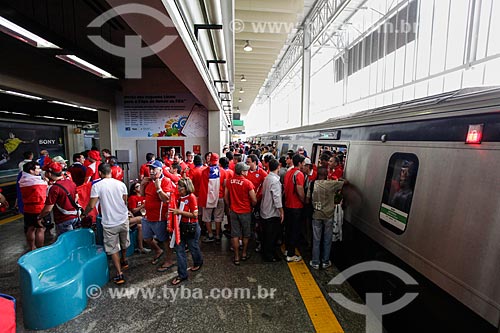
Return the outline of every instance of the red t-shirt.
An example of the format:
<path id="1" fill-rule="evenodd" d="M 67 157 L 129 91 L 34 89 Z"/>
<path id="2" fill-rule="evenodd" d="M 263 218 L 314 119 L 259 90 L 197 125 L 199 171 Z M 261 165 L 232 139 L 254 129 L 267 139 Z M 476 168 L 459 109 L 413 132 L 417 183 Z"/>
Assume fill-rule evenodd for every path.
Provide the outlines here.
<path id="1" fill-rule="evenodd" d="M 148 221 L 152 222 L 163 221 L 167 221 L 167 215 L 169 204 L 160 200 L 156 187 L 153 181 L 146 184 L 145 191 L 145 200 L 146 217 Z M 161 188 L 163 192 L 168 193 L 170 192 L 172 197 L 173 187 L 171 182 L 167 177 L 162 177 Z"/>
<path id="2" fill-rule="evenodd" d="M 114 166 L 111 166 L 111 174 L 112 178 L 116 179 L 120 181 L 123 181 L 124 175 L 123 170 L 120 166 L 116 165 L 112 165 Z"/>
<path id="3" fill-rule="evenodd" d="M 244 214 L 252 212 L 252 207 L 250 198 L 249 193 L 251 190 L 255 190 L 254 186 L 249 180 L 244 177 L 240 175 L 236 175 L 225 183 L 229 192 L 230 202 L 230 209 L 236 213 L 240 214 Z"/>
<path id="4" fill-rule="evenodd" d="M 285 173 L 284 181 L 285 208 L 303 208 L 303 204 L 298 195 L 295 188 L 296 185 L 300 186 L 304 186 L 305 180 L 304 174 L 300 171 L 298 167 L 294 167 Z M 295 185 L 293 182 L 293 176 L 296 172 L 298 171 L 295 177 Z"/>
<path id="5" fill-rule="evenodd" d="M 195 168 L 195 166 L 193 162 L 185 162 L 186 166 L 190 169 L 191 169 L 191 170 Z"/>
<path id="6" fill-rule="evenodd" d="M 228 168 L 229 169 L 224 169 L 226 176 L 225 174 L 226 183 L 227 183 L 229 179 L 233 178 L 235 174 L 234 171 Z"/>
<path id="7" fill-rule="evenodd" d="M 201 181 L 201 176 L 202 172 L 205 167 L 201 166 L 202 167 L 195 167 L 195 168 L 191 170 L 190 177 L 193 183 L 193 185 L 195 189 L 194 193 L 198 198 L 199 194 L 199 190 Z"/>
<path id="8" fill-rule="evenodd" d="M 75 207 L 71 203 L 66 193 L 63 189 L 56 185 L 52 185 L 49 190 L 45 203 L 47 205 L 54 205 L 53 211 L 55 223 L 58 224 L 67 221 L 71 219 L 77 218 L 77 214 L 71 214 L 68 212 L 75 212 Z M 74 182 L 66 179 L 57 180 L 56 184 L 58 184 L 66 189 L 74 200 L 76 196 L 76 186 Z M 66 212 L 60 210 L 65 210 Z M 58 208 L 58 205 L 61 209 Z"/>
<path id="9" fill-rule="evenodd" d="M 128 206 L 129 210 L 131 210 L 140 207 L 145 201 L 145 197 L 143 196 L 136 195 L 132 195 L 128 197 Z"/>
<path id="10" fill-rule="evenodd" d="M 262 185 L 267 174 L 263 169 L 262 167 L 256 167 L 258 168 L 254 171 L 249 170 L 246 178 L 252 182 L 256 191 L 257 197 L 257 199 L 259 202 L 262 196 Z"/>
<path id="11" fill-rule="evenodd" d="M 332 170 L 329 169 L 328 174 L 328 178 L 326 179 L 333 180 L 337 180 L 343 177 L 343 167 L 340 165 L 338 165 Z"/>
<path id="12" fill-rule="evenodd" d="M 180 209 L 186 212 L 194 212 L 198 210 L 197 200 L 194 194 L 192 193 L 190 194 L 180 198 L 179 201 L 179 209 Z M 199 220 L 196 218 L 189 218 L 182 216 L 180 220 L 182 224 L 183 223 L 195 223 Z"/>
<path id="13" fill-rule="evenodd" d="M 236 163 L 235 164 L 234 160 L 233 160 L 229 161 L 229 163 L 228 168 L 234 172 L 235 171 L 235 167 Z"/>
<path id="14" fill-rule="evenodd" d="M 148 163 L 145 163 L 141 165 L 140 169 L 139 174 L 142 180 L 143 177 L 150 177 L 150 173 Z"/>

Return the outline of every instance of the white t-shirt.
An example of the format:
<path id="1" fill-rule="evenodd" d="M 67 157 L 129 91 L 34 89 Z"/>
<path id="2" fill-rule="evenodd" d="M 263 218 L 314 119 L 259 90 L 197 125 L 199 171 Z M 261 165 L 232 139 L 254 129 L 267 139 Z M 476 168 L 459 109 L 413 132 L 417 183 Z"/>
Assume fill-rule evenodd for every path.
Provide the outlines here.
<path id="1" fill-rule="evenodd" d="M 104 227 L 114 227 L 128 221 L 128 209 L 123 199 L 123 195 L 127 195 L 127 189 L 124 183 L 112 178 L 103 178 L 103 179 L 93 184 L 91 190 L 91 198 L 99 198 L 100 207 L 101 207 L 102 220 L 101 222 Z"/>

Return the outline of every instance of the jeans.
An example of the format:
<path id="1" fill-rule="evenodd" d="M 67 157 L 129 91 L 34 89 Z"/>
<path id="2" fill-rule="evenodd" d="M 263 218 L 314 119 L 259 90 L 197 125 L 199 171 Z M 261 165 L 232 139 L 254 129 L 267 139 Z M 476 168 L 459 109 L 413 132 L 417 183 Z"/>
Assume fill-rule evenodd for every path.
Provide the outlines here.
<path id="1" fill-rule="evenodd" d="M 193 266 L 200 266 L 203 264 L 203 260 L 201 252 L 199 245 L 199 240 L 201 233 L 201 226 L 197 223 L 196 233 L 194 238 L 188 239 L 181 239 L 180 243 L 175 248 L 176 252 L 178 272 L 179 279 L 187 279 L 188 275 L 187 270 L 187 257 L 185 249 L 186 243 L 192 255 L 193 262 Z"/>
<path id="2" fill-rule="evenodd" d="M 79 223 L 78 218 L 74 218 L 66 221 L 59 224 L 56 224 L 56 229 L 57 235 L 60 235 L 66 232 L 73 230 L 77 228 Z"/>
<path id="3" fill-rule="evenodd" d="M 319 220 L 313 219 L 312 222 L 313 237 L 312 260 L 312 264 L 317 265 L 324 263 L 328 263 L 330 259 L 330 253 L 332 240 L 333 226 L 333 218 L 326 220 Z M 321 245 L 322 258 L 320 263 L 320 247 Z M 322 233 L 323 235 L 323 240 L 321 243 Z"/>

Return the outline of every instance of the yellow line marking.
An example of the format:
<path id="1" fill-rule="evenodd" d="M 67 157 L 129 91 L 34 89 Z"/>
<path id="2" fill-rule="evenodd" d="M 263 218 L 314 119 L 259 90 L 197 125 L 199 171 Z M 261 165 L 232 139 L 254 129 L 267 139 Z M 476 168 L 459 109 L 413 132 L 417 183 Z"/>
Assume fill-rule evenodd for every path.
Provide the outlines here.
<path id="1" fill-rule="evenodd" d="M 307 310 L 313 324 L 315 328 L 316 332 L 344 333 L 342 328 L 320 289 L 303 260 L 299 262 L 290 262 L 288 265 Z"/>
<path id="2" fill-rule="evenodd" d="M 24 216 L 21 214 L 19 214 L 2 220 L 0 220 L 0 225 L 6 224 L 16 220 Z"/>
<path id="3" fill-rule="evenodd" d="M 16 183 L 16 181 L 10 181 L 12 182 L 1 183 L 0 186 L 3 187 L 13 185 L 17 184 Z"/>

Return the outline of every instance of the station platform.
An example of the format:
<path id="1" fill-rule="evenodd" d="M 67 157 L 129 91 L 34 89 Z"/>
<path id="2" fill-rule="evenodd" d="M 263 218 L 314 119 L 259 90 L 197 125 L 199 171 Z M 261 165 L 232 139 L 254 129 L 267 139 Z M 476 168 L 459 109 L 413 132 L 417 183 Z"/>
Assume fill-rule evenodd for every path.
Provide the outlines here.
<path id="1" fill-rule="evenodd" d="M 177 286 L 170 286 L 170 280 L 177 275 L 176 267 L 159 274 L 151 263 L 153 254 L 135 254 L 128 259 L 130 267 L 125 272 L 126 284 L 115 286 L 111 281 L 99 290 L 91 290 L 87 308 L 76 318 L 54 328 L 37 332 L 160 332 L 279 332 L 365 332 L 365 318 L 343 308 L 329 297 L 328 293 L 339 292 L 356 302 L 362 302 L 355 291 L 346 283 L 339 286 L 328 285 L 329 281 L 339 273 L 334 266 L 323 270 L 314 270 L 307 266 L 308 254 L 304 253 L 304 261 L 297 263 L 287 263 L 283 261 L 272 263 L 263 262 L 253 243 L 249 244 L 251 257 L 236 267 L 233 263 L 228 239 L 224 237 L 220 244 L 202 242 L 201 247 L 205 263 L 200 271 L 189 273 L 189 279 Z M 33 332 L 23 328 L 23 305 L 20 299 L 19 272 L 17 261 L 27 250 L 23 229 L 22 215 L 0 222 L 0 292 L 14 297 L 18 300 L 16 314 L 17 332 Z M 46 232 L 46 245 L 55 242 L 53 230 Z M 115 273 L 109 260 L 111 276 Z"/>

